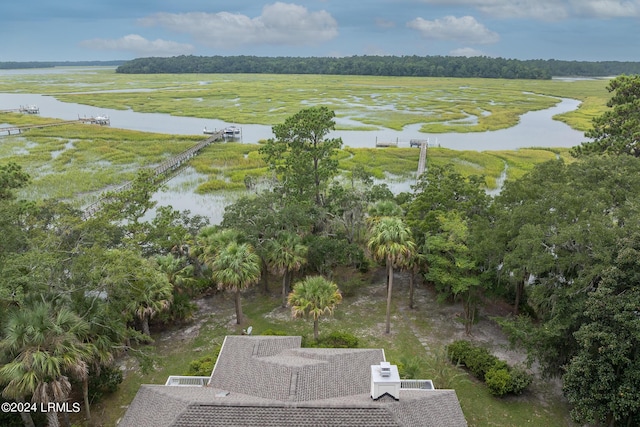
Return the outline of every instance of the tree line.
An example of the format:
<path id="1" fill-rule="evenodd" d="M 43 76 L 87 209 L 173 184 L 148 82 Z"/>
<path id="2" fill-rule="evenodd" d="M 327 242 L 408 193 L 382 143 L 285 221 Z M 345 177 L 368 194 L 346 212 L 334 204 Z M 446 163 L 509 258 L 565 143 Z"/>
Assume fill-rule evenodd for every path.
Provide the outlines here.
<path id="1" fill-rule="evenodd" d="M 0 69 L 20 69 L 43 68 L 51 68 L 59 66 L 63 67 L 67 66 L 119 66 L 126 62 L 125 60 L 112 60 L 108 61 L 0 61 Z"/>
<path id="2" fill-rule="evenodd" d="M 270 170 L 268 190 L 246 194 L 226 208 L 220 226 L 212 226 L 203 218 L 162 206 L 147 220 L 158 185 L 151 171 L 142 170 L 129 190 L 108 194 L 100 212 L 85 221 L 81 212 L 60 201 L 24 201 L 17 198 L 17 190 L 29 184 L 29 177 L 15 162 L 0 166 L 0 350 L 0 386 L 3 398 L 19 402 L 63 402 L 76 390 L 83 397 L 85 414 L 89 419 L 91 397 L 106 383 L 100 374 L 114 371 L 114 361 L 124 350 L 139 357 L 142 366 L 149 365 L 142 344 L 152 342 L 151 329 L 189 318 L 195 308 L 190 299 L 205 292 L 232 292 L 238 325 L 243 321 L 242 296 L 247 287 L 258 286 L 266 291 L 273 275 L 282 279 L 279 299 L 291 308 L 293 317 L 306 317 L 314 321 L 314 338 L 319 339 L 319 316 L 331 314 L 349 289 L 333 275 L 338 267 L 361 271 L 385 267 L 386 332 L 390 334 L 394 277 L 400 269 L 409 275 L 409 306 L 413 309 L 413 288 L 425 284 L 434 288 L 441 302 L 460 302 L 466 332 L 471 333 L 484 300 L 506 300 L 513 306 L 513 316 L 500 320 L 515 345 L 523 346 L 545 375 L 561 377 L 577 423 L 600 422 L 611 426 L 640 424 L 640 404 L 636 394 L 640 386 L 640 180 L 640 159 L 633 147 L 638 141 L 640 76 L 622 77 L 610 81 L 611 110 L 594 120 L 593 141 L 573 150 L 576 160 L 569 163 L 557 160 L 538 165 L 521 179 L 507 181 L 499 196 L 488 196 L 481 176 L 461 176 L 449 165 L 430 165 L 410 192 L 394 195 L 385 184 L 375 184 L 366 166 L 357 166 L 339 180 L 336 158 L 343 141 L 328 136 L 335 126 L 335 114 L 325 107 L 306 108 L 273 127 L 274 136 L 259 149 Z M 21 413 L 23 424 L 35 425 L 30 413 Z M 57 425 L 58 415 L 52 412 L 46 414 L 50 425 Z M 428 321 L 430 313 L 417 314 Z"/>
<path id="3" fill-rule="evenodd" d="M 164 73 L 252 73 L 275 74 L 313 74 L 438 77 L 493 78 L 520 79 L 549 79 L 553 76 L 609 76 L 640 73 L 640 62 L 620 62 L 612 61 L 600 62 L 545 60 L 523 60 L 485 57 L 419 56 L 354 56 L 337 58 L 333 57 L 270 57 L 248 56 L 201 56 L 184 55 L 168 58 L 160 57 L 138 58 L 124 63 L 115 70 L 119 73 L 143 74 Z"/>

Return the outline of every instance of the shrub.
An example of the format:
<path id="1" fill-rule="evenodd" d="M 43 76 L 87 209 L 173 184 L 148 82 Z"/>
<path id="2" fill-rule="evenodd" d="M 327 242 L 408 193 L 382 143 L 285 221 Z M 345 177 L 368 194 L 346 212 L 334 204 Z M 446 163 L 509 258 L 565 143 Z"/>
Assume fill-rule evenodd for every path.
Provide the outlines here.
<path id="1" fill-rule="evenodd" d="M 259 335 L 278 336 L 285 336 L 289 335 L 286 331 L 270 329 L 268 329 L 264 331 Z"/>
<path id="2" fill-rule="evenodd" d="M 361 276 L 356 276 L 340 282 L 340 290 L 343 297 L 351 297 L 356 295 L 359 289 L 366 285 L 366 280 Z"/>
<path id="3" fill-rule="evenodd" d="M 331 348 L 357 348 L 359 343 L 359 339 L 354 335 L 350 333 L 343 331 L 334 331 L 321 339 L 322 347 Z"/>
<path id="4" fill-rule="evenodd" d="M 313 348 L 357 348 L 360 340 L 352 334 L 342 331 L 334 331 L 327 335 L 321 335 L 318 341 L 305 335 L 302 335 L 302 347 Z"/>
<path id="5" fill-rule="evenodd" d="M 510 392 L 517 395 L 521 394 L 532 382 L 532 376 L 526 372 L 523 368 L 519 367 L 512 367 L 510 372 L 511 376 L 511 388 Z"/>
<path id="6" fill-rule="evenodd" d="M 498 368 L 507 366 L 486 349 L 482 347 L 475 346 L 468 341 L 460 340 L 449 345 L 447 348 L 450 360 L 454 363 L 458 363 L 462 364 L 477 378 L 484 381 L 486 372 L 499 364 Z"/>
<path id="7" fill-rule="evenodd" d="M 174 290 L 172 303 L 169 307 L 169 309 L 162 312 L 157 316 L 157 320 L 165 324 L 172 324 L 178 322 L 190 320 L 197 309 L 198 308 L 196 304 L 192 302 L 189 295 L 185 293 L 179 293 Z"/>
<path id="8" fill-rule="evenodd" d="M 105 395 L 110 394 L 117 391 L 120 383 L 122 383 L 123 379 L 122 371 L 117 367 L 113 366 L 102 366 L 98 374 L 93 373 L 89 378 L 88 386 L 88 390 L 90 402 L 95 402 L 101 399 Z"/>
<path id="9" fill-rule="evenodd" d="M 416 379 L 421 377 L 421 371 L 426 363 L 424 359 L 418 356 L 408 357 L 404 356 L 406 357 L 402 357 L 400 363 L 397 364 L 399 372 L 400 378 L 405 379 Z"/>
<path id="10" fill-rule="evenodd" d="M 458 363 L 463 365 L 477 378 L 485 382 L 491 393 L 496 396 L 503 396 L 506 394 L 520 394 L 530 385 L 532 378 L 525 370 L 519 367 L 511 367 L 504 361 L 491 354 L 488 350 L 482 347 L 475 346 L 468 341 L 460 340 L 453 343 L 447 346 L 448 358 L 454 363 Z"/>
<path id="11" fill-rule="evenodd" d="M 507 368 L 499 368 L 501 369 L 492 368 L 486 373 L 485 378 L 485 383 L 489 389 L 492 395 L 497 396 L 503 396 L 511 391 L 511 387 L 512 377 Z"/>
<path id="12" fill-rule="evenodd" d="M 192 361 L 189 365 L 188 371 L 184 375 L 191 376 L 209 376 L 212 372 L 216 361 L 220 351 L 220 345 L 213 350 L 212 354 L 208 355 Z"/>

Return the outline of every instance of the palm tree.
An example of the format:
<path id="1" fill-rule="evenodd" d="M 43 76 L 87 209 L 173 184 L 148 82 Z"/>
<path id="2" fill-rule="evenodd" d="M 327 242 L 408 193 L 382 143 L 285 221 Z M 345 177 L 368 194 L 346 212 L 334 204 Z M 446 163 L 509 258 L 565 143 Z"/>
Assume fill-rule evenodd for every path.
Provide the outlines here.
<path id="1" fill-rule="evenodd" d="M 6 398 L 23 401 L 30 396 L 33 403 L 65 402 L 71 391 L 70 377 L 84 380 L 87 375 L 87 361 L 91 356 L 89 345 L 84 342 L 89 330 L 89 324 L 67 308 L 62 308 L 55 312 L 48 303 L 37 303 L 32 307 L 27 307 L 11 313 L 5 328 L 1 348 L 3 356 L 8 362 L 0 368 L 0 382 L 5 386 L 1 394 Z M 47 413 L 48 425 L 55 427 L 59 425 L 58 414 L 52 411 Z M 33 421 L 28 413 L 20 414 L 26 426 L 34 426 Z"/>
<path id="2" fill-rule="evenodd" d="M 217 284 L 219 289 L 225 289 L 233 291 L 235 295 L 236 320 L 237 324 L 241 324 L 242 318 L 241 295 L 241 291 L 256 283 L 260 280 L 261 270 L 260 259 L 250 244 L 246 243 L 241 244 L 234 241 L 230 243 L 218 252 L 216 257 L 211 262 L 210 266 L 213 271 L 212 278 Z"/>
<path id="3" fill-rule="evenodd" d="M 331 315 L 336 307 L 342 300 L 342 296 L 337 286 L 334 282 L 328 280 L 321 276 L 308 277 L 294 286 L 293 290 L 288 297 L 288 302 L 292 309 L 292 313 L 293 317 L 309 317 L 313 318 L 314 324 L 314 338 L 317 342 L 319 338 L 318 329 L 319 317 L 325 314 Z"/>
<path id="4" fill-rule="evenodd" d="M 426 263 L 426 256 L 419 252 L 415 252 L 407 259 L 401 267 L 409 271 L 409 308 L 414 309 L 414 294 L 415 276 Z"/>
<path id="5" fill-rule="evenodd" d="M 142 324 L 142 331 L 144 335 L 150 336 L 149 322 L 156 314 L 169 308 L 173 299 L 173 286 L 165 274 L 158 270 L 147 259 L 141 259 L 138 270 L 132 273 L 129 279 L 127 295 L 126 311 L 133 314 L 138 317 Z"/>
<path id="6" fill-rule="evenodd" d="M 411 237 L 411 231 L 400 218 L 394 217 L 382 217 L 374 223 L 371 232 L 371 236 L 368 242 L 368 248 L 376 261 L 384 261 L 386 265 L 388 275 L 387 298 L 386 321 L 386 333 L 390 333 L 390 315 L 391 299 L 393 283 L 393 268 L 404 264 L 415 252 L 415 245 Z"/>
<path id="7" fill-rule="evenodd" d="M 299 270 L 307 261 L 306 257 L 308 252 L 308 247 L 302 244 L 302 240 L 297 234 L 289 232 L 282 232 L 274 239 L 268 241 L 267 246 L 268 262 L 273 270 L 278 274 L 283 274 L 282 291 L 282 307 L 286 307 L 289 287 L 291 280 L 292 273 Z"/>
<path id="8" fill-rule="evenodd" d="M 196 237 L 196 243 L 192 252 L 194 257 L 197 261 L 209 266 L 210 266 L 219 251 L 232 242 L 239 242 L 241 236 L 239 232 L 233 229 L 222 229 L 216 226 L 210 226 L 202 228 Z"/>

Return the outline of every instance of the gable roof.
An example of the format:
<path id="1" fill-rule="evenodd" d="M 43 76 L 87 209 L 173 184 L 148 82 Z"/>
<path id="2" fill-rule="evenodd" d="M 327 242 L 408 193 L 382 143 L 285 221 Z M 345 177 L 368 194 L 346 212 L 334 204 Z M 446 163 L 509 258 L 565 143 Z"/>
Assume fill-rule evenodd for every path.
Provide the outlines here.
<path id="1" fill-rule="evenodd" d="M 320 426 L 453 426 L 467 426 L 454 390 L 402 390 L 399 402 L 386 396 L 375 401 L 370 396 L 371 366 L 384 361 L 384 352 L 380 349 L 320 349 L 300 348 L 301 337 L 244 336 L 228 336 L 225 340 L 207 387 L 187 387 L 156 385 L 142 385 L 119 426 L 245 426 L 276 427 Z"/>

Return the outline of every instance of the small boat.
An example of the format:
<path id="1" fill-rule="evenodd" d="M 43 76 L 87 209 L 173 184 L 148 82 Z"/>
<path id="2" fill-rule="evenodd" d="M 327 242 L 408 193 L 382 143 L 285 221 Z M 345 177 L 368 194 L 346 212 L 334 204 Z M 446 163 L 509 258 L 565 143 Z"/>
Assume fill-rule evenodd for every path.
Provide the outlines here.
<path id="1" fill-rule="evenodd" d="M 21 106 L 19 110 L 21 113 L 32 114 L 39 114 L 39 107 L 35 105 L 29 105 L 25 106 Z"/>
<path id="2" fill-rule="evenodd" d="M 226 127 L 223 131 L 224 136 L 228 138 L 232 138 L 239 137 L 241 132 L 241 128 L 231 125 L 233 126 Z"/>

